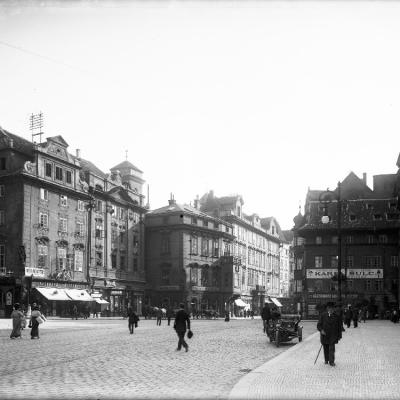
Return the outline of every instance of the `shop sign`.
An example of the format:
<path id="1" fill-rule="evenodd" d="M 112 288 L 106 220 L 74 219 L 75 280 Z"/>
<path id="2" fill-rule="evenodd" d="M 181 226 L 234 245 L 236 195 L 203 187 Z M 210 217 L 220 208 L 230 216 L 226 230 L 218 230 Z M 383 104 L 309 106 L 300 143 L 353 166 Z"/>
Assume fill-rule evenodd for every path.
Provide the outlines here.
<path id="1" fill-rule="evenodd" d="M 111 290 L 111 295 L 123 295 L 123 291 L 121 290 Z"/>
<path id="2" fill-rule="evenodd" d="M 165 286 L 160 286 L 159 285 L 158 290 L 167 291 L 178 291 L 180 290 L 180 286 L 178 285 L 163 285 Z"/>
<path id="3" fill-rule="evenodd" d="M 383 279 L 383 269 L 348 269 L 346 275 L 348 279 Z M 306 275 L 307 279 L 330 279 L 337 274 L 337 268 L 329 269 L 324 269 L 306 269 Z M 342 270 L 343 274 L 345 271 L 343 268 Z"/>
<path id="4" fill-rule="evenodd" d="M 337 294 L 327 293 L 316 293 L 312 294 L 309 294 L 308 297 L 310 299 L 335 299 L 337 298 Z M 360 296 L 356 293 L 348 293 L 344 295 L 343 296 L 343 297 L 348 298 L 357 298 Z"/>
<path id="5" fill-rule="evenodd" d="M 29 267 L 25 267 L 25 275 L 31 275 L 39 277 L 45 277 L 44 269 L 42 268 Z"/>

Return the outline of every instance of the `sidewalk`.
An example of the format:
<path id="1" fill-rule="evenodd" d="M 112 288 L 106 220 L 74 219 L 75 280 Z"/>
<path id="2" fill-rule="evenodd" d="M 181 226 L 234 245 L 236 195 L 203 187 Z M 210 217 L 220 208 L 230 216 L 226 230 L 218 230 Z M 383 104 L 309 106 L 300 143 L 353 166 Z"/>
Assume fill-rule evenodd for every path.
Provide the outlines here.
<path id="1" fill-rule="evenodd" d="M 229 399 L 381 399 L 400 399 L 400 356 L 400 325 L 384 320 L 373 320 L 359 324 L 357 329 L 352 327 L 343 332 L 343 338 L 336 347 L 336 368 L 324 364 L 323 349 L 315 366 L 314 362 L 320 346 L 319 333 L 314 334 L 248 374 L 239 381 L 230 392 Z"/>

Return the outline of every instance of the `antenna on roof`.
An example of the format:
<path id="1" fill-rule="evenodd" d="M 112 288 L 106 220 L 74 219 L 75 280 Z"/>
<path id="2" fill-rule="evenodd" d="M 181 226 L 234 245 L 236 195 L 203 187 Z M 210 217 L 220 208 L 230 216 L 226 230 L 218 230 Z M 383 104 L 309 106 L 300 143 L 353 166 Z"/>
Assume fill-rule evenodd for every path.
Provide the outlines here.
<path id="1" fill-rule="evenodd" d="M 30 129 L 32 133 L 32 141 L 34 144 L 34 136 L 40 135 L 39 142 L 40 144 L 42 141 L 42 137 L 43 131 L 42 133 L 43 123 L 43 113 L 41 112 L 38 114 L 34 114 L 32 113 L 30 117 Z"/>

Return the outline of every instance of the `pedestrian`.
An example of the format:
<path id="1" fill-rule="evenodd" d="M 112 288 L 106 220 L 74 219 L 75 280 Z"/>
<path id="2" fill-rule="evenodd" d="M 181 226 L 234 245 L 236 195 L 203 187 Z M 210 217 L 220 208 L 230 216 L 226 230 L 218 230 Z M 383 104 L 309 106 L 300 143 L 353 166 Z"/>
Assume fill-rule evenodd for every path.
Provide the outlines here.
<path id="1" fill-rule="evenodd" d="M 353 320 L 353 327 L 356 328 L 357 328 L 358 324 L 359 312 L 359 310 L 357 306 L 355 306 L 353 310 L 352 318 Z"/>
<path id="2" fill-rule="evenodd" d="M 180 309 L 176 314 L 174 324 L 174 328 L 177 334 L 179 339 L 178 342 L 178 346 L 176 350 L 179 351 L 181 350 L 182 346 L 185 348 L 186 352 L 188 352 L 189 347 L 187 343 L 185 342 L 184 338 L 187 328 L 190 332 L 190 319 L 188 314 L 184 309 L 184 304 L 180 302 Z"/>
<path id="3" fill-rule="evenodd" d="M 17 337 L 22 338 L 21 332 L 22 326 L 22 324 L 25 319 L 25 317 L 23 313 L 20 309 L 20 307 L 19 303 L 15 303 L 11 315 L 13 326 L 12 333 L 11 331 L 10 338 L 12 339 L 19 338 Z"/>
<path id="4" fill-rule="evenodd" d="M 345 312 L 345 321 L 347 328 L 350 328 L 352 318 L 353 314 L 353 311 L 351 305 L 349 304 Z"/>
<path id="5" fill-rule="evenodd" d="M 137 324 L 139 320 L 139 318 L 136 313 L 135 313 L 131 307 L 129 307 L 127 311 L 128 323 L 128 327 L 131 335 L 132 334 L 134 333 L 134 327 L 137 327 Z"/>
<path id="6" fill-rule="evenodd" d="M 254 319 L 254 312 L 252 309 L 250 312 L 251 319 Z"/>
<path id="7" fill-rule="evenodd" d="M 31 339 L 35 339 L 35 338 L 39 339 L 39 324 L 47 319 L 41 314 L 41 313 L 38 306 L 34 303 L 31 314 L 29 327 L 31 327 Z"/>
<path id="8" fill-rule="evenodd" d="M 267 333 L 268 328 L 270 319 L 271 319 L 271 312 L 269 306 L 270 305 L 266 302 L 262 310 L 261 316 L 263 323 L 263 332 L 266 333 Z"/>
<path id="9" fill-rule="evenodd" d="M 173 311 L 169 306 L 166 313 L 168 324 L 168 326 L 170 326 L 170 322 L 173 315 Z"/>
<path id="10" fill-rule="evenodd" d="M 72 314 L 72 319 L 76 319 L 77 321 L 78 317 L 78 312 L 77 305 L 75 304 L 73 305 Z"/>
<path id="11" fill-rule="evenodd" d="M 325 364 L 330 364 L 331 366 L 335 366 L 335 344 L 337 344 L 342 337 L 342 328 L 339 317 L 334 311 L 334 304 L 331 302 L 327 302 L 326 312 L 321 313 L 319 320 L 317 324 L 317 328 L 320 332 L 320 340 L 323 347 L 324 351 Z"/>
<path id="12" fill-rule="evenodd" d="M 157 326 L 161 326 L 162 316 L 163 318 L 163 313 L 161 309 L 162 308 L 158 308 L 157 312 L 156 313 L 156 322 Z"/>
<path id="13" fill-rule="evenodd" d="M 395 308 L 392 312 L 391 321 L 394 323 L 398 323 L 399 321 L 399 314 L 397 310 Z"/>

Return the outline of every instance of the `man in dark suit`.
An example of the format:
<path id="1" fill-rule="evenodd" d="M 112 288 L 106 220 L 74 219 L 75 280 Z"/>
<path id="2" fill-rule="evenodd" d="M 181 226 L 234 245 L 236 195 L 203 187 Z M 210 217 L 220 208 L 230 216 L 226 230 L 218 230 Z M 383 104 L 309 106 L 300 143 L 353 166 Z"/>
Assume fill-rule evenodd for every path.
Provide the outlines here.
<path id="1" fill-rule="evenodd" d="M 325 364 L 330 364 L 331 366 L 335 366 L 335 345 L 342 337 L 342 326 L 340 318 L 334 311 L 334 305 L 332 302 L 328 302 L 326 311 L 321 314 L 318 321 L 317 328 L 321 334 L 320 339 L 324 349 Z"/>
<path id="2" fill-rule="evenodd" d="M 177 351 L 181 350 L 182 345 L 185 349 L 187 353 L 188 350 L 188 346 L 184 339 L 185 333 L 186 333 L 186 329 L 190 330 L 190 320 L 189 315 L 184 309 L 184 304 L 180 302 L 180 309 L 176 314 L 174 325 L 174 328 L 176 331 L 179 339 L 178 344 Z"/>
<path id="3" fill-rule="evenodd" d="M 270 305 L 266 302 L 262 310 L 261 316 L 263 321 L 263 329 L 264 333 L 267 333 L 267 329 L 269 322 L 271 318 L 271 312 L 269 306 Z"/>

